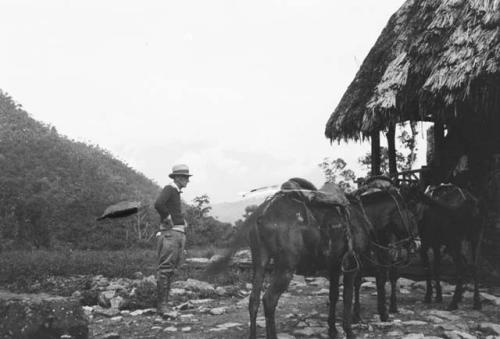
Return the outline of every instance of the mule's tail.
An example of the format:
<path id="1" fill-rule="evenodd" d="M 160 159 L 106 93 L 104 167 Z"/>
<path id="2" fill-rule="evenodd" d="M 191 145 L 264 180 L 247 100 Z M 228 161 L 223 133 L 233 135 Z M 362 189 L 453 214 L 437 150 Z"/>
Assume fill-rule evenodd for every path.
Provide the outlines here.
<path id="1" fill-rule="evenodd" d="M 249 227 L 245 227 L 246 223 L 237 230 L 228 248 L 225 249 L 223 254 L 218 258 L 207 266 L 203 275 L 206 276 L 211 276 L 219 274 L 228 268 L 229 265 L 233 256 L 236 252 L 247 244 L 247 242 Z"/>
<path id="2" fill-rule="evenodd" d="M 249 232 L 252 227 L 256 225 L 257 218 L 261 215 L 261 212 L 265 206 L 267 202 L 264 202 L 251 214 L 239 228 L 236 232 L 231 241 L 229 247 L 225 249 L 223 255 L 212 262 L 208 265 L 203 275 L 206 277 L 215 275 L 219 274 L 228 268 L 232 258 L 235 253 L 246 245 L 248 245 L 248 238 Z"/>

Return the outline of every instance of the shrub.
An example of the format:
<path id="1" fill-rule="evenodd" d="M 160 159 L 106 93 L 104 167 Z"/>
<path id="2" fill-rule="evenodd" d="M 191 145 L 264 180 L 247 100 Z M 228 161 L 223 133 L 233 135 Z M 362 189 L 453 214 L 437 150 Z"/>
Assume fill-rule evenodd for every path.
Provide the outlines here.
<path id="1" fill-rule="evenodd" d="M 127 297 L 127 304 L 123 307 L 126 309 L 140 309 L 156 307 L 157 291 L 156 284 L 151 281 L 147 280 L 143 280 L 135 287 L 133 295 Z"/>

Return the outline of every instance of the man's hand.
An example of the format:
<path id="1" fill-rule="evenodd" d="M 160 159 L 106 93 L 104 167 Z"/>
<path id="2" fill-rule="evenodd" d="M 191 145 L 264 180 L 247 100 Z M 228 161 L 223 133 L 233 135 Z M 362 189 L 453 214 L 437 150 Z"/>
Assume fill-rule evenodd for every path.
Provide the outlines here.
<path id="1" fill-rule="evenodd" d="M 179 262 L 179 266 L 185 266 L 186 264 L 186 259 L 185 261 L 187 254 L 187 250 L 184 249 L 181 254 L 181 256 Z"/>

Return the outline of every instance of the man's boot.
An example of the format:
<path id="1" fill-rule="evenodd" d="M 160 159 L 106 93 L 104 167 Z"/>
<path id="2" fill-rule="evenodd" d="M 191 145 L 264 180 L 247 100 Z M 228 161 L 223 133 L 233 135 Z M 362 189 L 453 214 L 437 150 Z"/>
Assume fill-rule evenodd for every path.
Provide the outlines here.
<path id="1" fill-rule="evenodd" d="M 168 301 L 172 276 L 172 274 L 168 274 L 164 277 L 160 276 L 157 282 L 157 314 L 163 317 L 171 311 L 168 306 Z"/>

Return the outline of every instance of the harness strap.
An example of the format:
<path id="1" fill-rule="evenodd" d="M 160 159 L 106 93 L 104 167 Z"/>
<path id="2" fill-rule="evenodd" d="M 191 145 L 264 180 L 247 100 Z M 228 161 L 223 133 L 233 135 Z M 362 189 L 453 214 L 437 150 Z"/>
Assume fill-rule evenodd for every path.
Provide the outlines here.
<path id="1" fill-rule="evenodd" d="M 396 198 L 393 196 L 392 192 L 388 191 L 390 197 L 391 197 L 395 204 L 397 208 L 400 218 L 404 225 L 409 236 L 408 240 L 412 240 L 414 237 L 408 225 L 409 225 L 409 218 L 407 214 L 406 213 L 406 217 L 403 217 L 403 214 L 400 206 Z M 402 200 L 404 200 L 399 192 L 400 191 L 396 191 L 396 195 L 397 193 Z"/>
<path id="2" fill-rule="evenodd" d="M 376 266 L 387 268 L 396 267 L 400 268 L 409 266 L 411 262 L 408 256 L 408 260 L 405 261 L 403 260 L 396 262 L 392 262 L 389 264 L 385 264 L 381 263 L 377 260 L 372 259 L 372 257 L 368 255 L 363 255 L 363 258 L 372 264 Z"/>
<path id="3" fill-rule="evenodd" d="M 409 237 L 405 239 L 390 244 L 390 246 L 385 246 L 381 245 L 377 238 L 377 233 L 373 224 L 368 217 L 362 201 L 358 200 L 364 218 L 371 228 L 373 235 L 374 233 L 375 241 L 370 239 L 370 244 L 374 247 L 387 252 L 397 249 L 404 246 L 409 247 L 411 243 L 414 238 L 408 226 L 409 224 L 409 220 L 408 216 L 404 217 L 400 206 L 396 198 L 395 198 L 390 190 L 385 190 L 389 195 L 394 202 L 398 211 L 400 217 L 408 233 Z M 382 267 L 405 267 L 398 262 L 388 264 L 384 264 L 374 260 L 369 256 L 364 255 L 363 257 L 373 264 Z M 399 194 L 400 196 L 399 191 L 395 191 Z M 405 263 L 406 266 L 410 263 Z"/>
<path id="4" fill-rule="evenodd" d="M 354 241 L 352 231 L 352 225 L 350 211 L 344 206 L 338 206 L 337 210 L 343 217 L 346 222 L 345 223 L 344 232 L 347 243 L 347 252 L 343 256 L 341 263 L 341 269 L 343 273 L 348 273 L 356 271 L 360 269 L 360 264 L 358 256 L 354 248 Z M 354 266 L 351 267 L 350 262 L 351 257 L 354 261 Z"/>
<path id="5" fill-rule="evenodd" d="M 358 256 L 354 250 L 350 213 L 346 206 L 340 205 L 335 205 L 338 212 L 343 218 L 345 222 L 343 228 L 347 244 L 347 252 L 343 255 L 341 263 L 341 268 L 343 273 L 347 273 L 355 271 L 360 269 L 360 264 Z M 313 219 L 316 223 L 321 226 L 320 224 L 310 209 L 305 202 L 297 199 L 292 198 L 292 200 L 302 203 L 306 212 L 307 224 L 309 224 L 309 218 Z M 354 266 L 350 265 L 350 261 L 351 257 L 354 261 Z"/>

